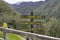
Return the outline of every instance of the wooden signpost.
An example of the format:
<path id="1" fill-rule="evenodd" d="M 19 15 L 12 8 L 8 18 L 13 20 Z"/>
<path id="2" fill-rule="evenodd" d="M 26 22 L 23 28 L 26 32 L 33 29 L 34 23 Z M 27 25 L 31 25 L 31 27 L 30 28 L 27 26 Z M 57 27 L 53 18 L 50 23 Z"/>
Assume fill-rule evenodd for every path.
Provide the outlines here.
<path id="1" fill-rule="evenodd" d="M 33 34 L 33 29 L 32 31 L 33 25 L 40 24 L 42 24 L 42 22 L 37 21 L 39 22 L 33 22 L 34 19 L 44 19 L 45 17 L 45 16 L 33 15 L 33 12 L 31 12 L 31 15 L 23 15 L 19 16 L 22 18 L 26 18 L 31 19 L 30 23 L 29 21 L 24 21 L 20 23 L 23 24 L 30 24 L 31 26 L 31 31 Z"/>

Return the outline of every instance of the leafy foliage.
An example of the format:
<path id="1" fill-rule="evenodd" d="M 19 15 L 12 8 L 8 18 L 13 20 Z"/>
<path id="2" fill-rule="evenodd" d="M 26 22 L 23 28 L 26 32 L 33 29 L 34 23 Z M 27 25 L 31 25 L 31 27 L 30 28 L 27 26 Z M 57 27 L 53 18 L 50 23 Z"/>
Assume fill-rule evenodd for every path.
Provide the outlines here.
<path id="1" fill-rule="evenodd" d="M 45 16 L 44 25 L 43 23 L 44 28 L 45 29 L 43 29 L 45 33 L 43 34 L 56 37 L 60 37 L 60 29 L 59 31 L 60 27 L 60 10 L 59 12 L 60 8 L 60 0 L 49 0 L 46 2 L 45 3 L 34 10 L 34 15 L 41 15 Z"/>
<path id="2" fill-rule="evenodd" d="M 45 32 L 45 36 L 46 35 L 57 37 L 60 37 L 60 29 L 59 31 L 60 27 L 60 21 L 57 19 L 53 17 L 51 18 L 50 18 L 49 22 L 48 22 L 42 25 L 46 28 L 44 28 Z"/>

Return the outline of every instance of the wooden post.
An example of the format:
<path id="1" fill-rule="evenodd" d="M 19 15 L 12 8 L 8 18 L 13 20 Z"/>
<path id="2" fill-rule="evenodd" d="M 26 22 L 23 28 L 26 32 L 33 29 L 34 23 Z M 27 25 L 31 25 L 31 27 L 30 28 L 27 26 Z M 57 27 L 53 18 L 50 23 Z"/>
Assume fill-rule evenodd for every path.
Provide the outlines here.
<path id="1" fill-rule="evenodd" d="M 26 39 L 27 40 L 29 40 L 28 36 Z"/>
<path id="2" fill-rule="evenodd" d="M 4 32 L 4 40 L 8 40 L 8 33 L 6 32 Z"/>
<path id="3" fill-rule="evenodd" d="M 33 24 L 31 24 L 31 33 L 33 33 L 32 27 L 33 29 Z M 31 16 L 33 16 L 33 12 L 31 12 Z M 31 18 L 31 22 L 33 22 L 33 18 Z"/>
<path id="4" fill-rule="evenodd" d="M 4 40 L 8 40 L 8 31 L 7 33 L 5 29 L 3 32 Z M 3 23 L 2 27 L 4 28 L 2 29 L 8 28 L 8 25 L 4 19 Z"/>

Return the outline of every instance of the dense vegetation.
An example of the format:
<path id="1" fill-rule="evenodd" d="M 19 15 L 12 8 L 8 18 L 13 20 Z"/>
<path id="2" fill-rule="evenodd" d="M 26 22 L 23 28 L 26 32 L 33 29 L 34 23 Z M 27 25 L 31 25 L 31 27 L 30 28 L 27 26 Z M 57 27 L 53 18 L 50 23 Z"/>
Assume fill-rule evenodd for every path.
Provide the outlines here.
<path id="1" fill-rule="evenodd" d="M 34 25 L 33 29 L 32 29 L 34 33 L 42 34 L 56 37 L 60 37 L 60 10 L 59 12 L 60 8 L 60 0 L 45 0 L 47 1 L 35 9 L 33 10 L 33 14 L 36 15 L 41 15 L 45 16 L 45 19 L 36 19 L 38 20 L 34 19 L 34 21 L 40 21 L 44 23 L 40 25 Z M 29 28 L 32 28 L 28 25 L 21 25 L 20 23 L 21 19 L 23 21 L 30 21 L 30 19 L 25 19 L 21 18 L 23 19 L 20 18 L 20 14 L 17 12 L 6 3 L 0 0 L 0 21 L 1 23 L 4 19 L 7 20 L 7 24 L 8 23 L 10 28 L 19 29 L 19 30 L 28 31 L 30 32 L 32 30 Z M 2 4 L 2 5 L 1 6 L 1 4 Z"/>
<path id="2" fill-rule="evenodd" d="M 3 22 L 3 21 L 6 21 L 8 23 L 9 27 L 13 28 L 13 27 L 15 24 L 11 23 L 15 21 L 16 24 L 18 24 L 20 22 L 21 19 L 20 19 L 20 13 L 17 12 L 11 6 L 9 6 L 10 5 L 2 0 L 0 0 L 0 27 Z M 12 25 L 13 25 L 13 26 Z M 17 26 L 17 25 L 16 26 Z"/>
<path id="3" fill-rule="evenodd" d="M 45 19 L 43 25 L 44 29 L 43 30 L 45 35 L 48 35 L 56 37 L 60 37 L 60 10 L 59 12 L 60 8 L 60 0 L 49 0 L 46 2 L 45 3 L 34 10 L 34 15 L 41 15 L 45 16 Z"/>
<path id="4" fill-rule="evenodd" d="M 60 8 L 60 1 L 58 0 L 50 0 L 46 2 L 45 3 L 34 10 L 34 14 L 37 15 L 42 15 L 46 16 L 46 18 L 54 16 L 55 17 L 59 19 L 60 17 L 60 10 L 59 12 Z"/>
<path id="5" fill-rule="evenodd" d="M 34 25 L 33 30 L 36 34 L 37 33 L 47 35 L 56 37 L 60 37 L 60 29 L 59 31 L 60 27 L 60 0 L 46 0 L 43 4 L 39 6 L 34 9 L 33 10 L 33 14 L 36 15 L 41 15 L 45 16 L 45 19 L 40 20 L 42 19 L 36 19 L 38 20 L 34 19 L 36 21 L 42 21 L 44 23 L 41 25 Z M 30 31 L 31 30 L 30 27 L 26 26 L 28 27 L 24 26 L 23 30 L 26 31 Z M 28 6 L 27 8 L 29 9 Z M 24 12 L 24 11 L 23 10 L 23 12 Z M 25 20 L 25 19 L 24 18 L 24 20 Z"/>

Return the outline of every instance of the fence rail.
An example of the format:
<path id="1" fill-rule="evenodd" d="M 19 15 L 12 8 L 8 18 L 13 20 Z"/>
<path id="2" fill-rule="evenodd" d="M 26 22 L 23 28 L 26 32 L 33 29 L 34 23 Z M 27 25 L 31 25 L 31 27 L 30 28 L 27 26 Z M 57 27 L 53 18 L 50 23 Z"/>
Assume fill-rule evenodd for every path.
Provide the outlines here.
<path id="1" fill-rule="evenodd" d="M 4 32 L 4 40 L 8 40 L 8 35 L 6 34 L 10 33 L 17 34 L 23 36 L 25 36 L 27 38 L 28 36 L 29 40 L 60 40 L 60 38 L 57 38 L 44 35 L 37 34 L 28 32 L 26 32 L 18 30 L 11 29 L 5 28 L 0 27 L 0 31 Z"/>

